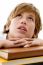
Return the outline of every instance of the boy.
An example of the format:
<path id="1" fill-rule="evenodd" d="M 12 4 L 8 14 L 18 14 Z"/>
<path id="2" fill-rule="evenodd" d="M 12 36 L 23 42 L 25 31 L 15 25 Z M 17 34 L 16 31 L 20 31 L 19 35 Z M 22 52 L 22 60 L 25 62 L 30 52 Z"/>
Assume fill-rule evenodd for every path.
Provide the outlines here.
<path id="1" fill-rule="evenodd" d="M 4 27 L 4 33 L 6 33 L 7 34 L 6 39 L 7 40 L 2 40 L 4 41 L 0 40 L 1 44 L 0 42 L 0 47 L 8 48 L 11 47 L 28 47 L 32 46 L 43 45 L 43 40 L 41 40 L 37 38 L 38 36 L 38 34 L 41 29 L 41 21 L 40 16 L 38 12 L 39 12 L 36 7 L 35 7 L 31 4 L 27 3 L 24 3 L 20 4 L 13 10 L 8 18 L 6 25 Z"/>

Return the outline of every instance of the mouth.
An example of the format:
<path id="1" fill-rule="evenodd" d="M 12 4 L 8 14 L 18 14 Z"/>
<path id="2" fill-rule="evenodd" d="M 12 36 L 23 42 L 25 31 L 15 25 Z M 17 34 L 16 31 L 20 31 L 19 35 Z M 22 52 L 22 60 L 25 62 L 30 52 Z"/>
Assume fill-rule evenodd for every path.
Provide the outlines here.
<path id="1" fill-rule="evenodd" d="M 18 29 L 24 32 L 27 32 L 27 30 L 25 26 L 19 26 Z"/>

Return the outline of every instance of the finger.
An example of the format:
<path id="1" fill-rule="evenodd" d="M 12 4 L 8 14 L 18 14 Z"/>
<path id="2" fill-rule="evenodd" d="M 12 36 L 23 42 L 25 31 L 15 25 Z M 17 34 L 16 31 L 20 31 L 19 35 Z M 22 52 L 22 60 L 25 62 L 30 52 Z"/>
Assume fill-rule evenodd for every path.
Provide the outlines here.
<path id="1" fill-rule="evenodd" d="M 23 46 L 27 43 L 22 43 L 18 44 L 15 44 L 14 47 L 25 47 Z"/>
<path id="2" fill-rule="evenodd" d="M 30 46 L 32 42 L 33 41 L 29 42 L 31 41 L 28 42 L 28 41 L 24 42 L 20 42 L 14 43 L 14 46 L 22 46 L 29 45 Z"/>
<path id="3" fill-rule="evenodd" d="M 14 41 L 14 44 L 18 44 L 23 43 L 27 40 L 23 40 L 22 39 Z"/>
<path id="4" fill-rule="evenodd" d="M 17 46 L 15 47 L 20 46 L 24 46 L 28 44 L 29 46 L 32 42 L 33 41 L 28 41 L 21 39 L 20 40 L 14 41 L 14 46 Z"/>
<path id="5" fill-rule="evenodd" d="M 32 41 L 28 41 L 30 42 L 26 41 L 24 47 L 30 47 L 32 43 Z"/>
<path id="6" fill-rule="evenodd" d="M 30 45 L 26 45 L 23 47 L 30 47 Z"/>

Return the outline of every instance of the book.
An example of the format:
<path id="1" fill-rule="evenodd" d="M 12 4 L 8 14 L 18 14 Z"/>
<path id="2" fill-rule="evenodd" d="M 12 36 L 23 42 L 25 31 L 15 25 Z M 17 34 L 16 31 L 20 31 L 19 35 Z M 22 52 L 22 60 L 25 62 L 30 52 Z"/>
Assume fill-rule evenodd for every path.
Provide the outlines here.
<path id="1" fill-rule="evenodd" d="M 25 58 L 12 60 L 6 60 L 2 58 L 0 58 L 0 65 L 32 65 L 30 64 L 35 65 L 33 64 L 37 65 L 35 64 L 39 65 L 43 65 L 43 56 L 39 56 L 37 57 Z"/>
<path id="2" fill-rule="evenodd" d="M 38 46 L 36 47 L 23 48 L 15 48 L 5 49 L 1 49 L 0 52 L 0 57 L 1 57 L 8 60 L 13 59 L 25 58 L 29 57 L 27 58 L 32 57 L 39 56 L 43 56 L 43 46 Z"/>

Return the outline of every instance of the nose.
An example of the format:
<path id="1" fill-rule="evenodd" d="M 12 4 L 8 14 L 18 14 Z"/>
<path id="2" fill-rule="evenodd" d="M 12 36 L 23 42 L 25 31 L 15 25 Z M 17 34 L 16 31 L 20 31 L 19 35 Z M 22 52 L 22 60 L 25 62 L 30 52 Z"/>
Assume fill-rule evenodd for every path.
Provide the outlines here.
<path id="1" fill-rule="evenodd" d="M 21 24 L 25 24 L 26 26 L 26 20 L 22 20 L 21 23 Z"/>
<path id="2" fill-rule="evenodd" d="M 25 24 L 26 26 L 26 22 L 22 21 L 21 24 Z"/>

